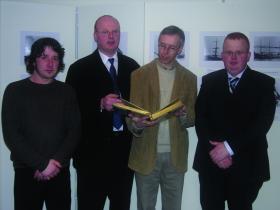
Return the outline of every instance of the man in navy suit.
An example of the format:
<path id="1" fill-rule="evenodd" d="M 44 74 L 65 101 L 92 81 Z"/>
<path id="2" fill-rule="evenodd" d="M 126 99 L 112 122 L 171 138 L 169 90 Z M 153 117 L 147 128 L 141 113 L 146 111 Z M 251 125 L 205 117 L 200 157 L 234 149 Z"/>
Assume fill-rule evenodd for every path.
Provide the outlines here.
<path id="1" fill-rule="evenodd" d="M 74 166 L 77 172 L 77 184 L 78 206 L 78 210 L 86 210 L 91 209 L 98 210 L 103 209 L 107 197 L 110 199 L 110 210 L 128 210 L 130 207 L 130 199 L 133 180 L 133 173 L 128 167 L 128 159 L 131 143 L 131 135 L 128 130 L 123 115 L 120 120 L 120 126 L 113 125 L 113 119 L 116 113 L 112 106 L 112 103 L 121 102 L 120 97 L 128 100 L 130 92 L 130 76 L 131 72 L 139 67 L 136 61 L 118 52 L 117 53 L 120 39 L 120 25 L 117 19 L 108 15 L 104 15 L 96 20 L 94 28 L 94 38 L 98 48 L 92 54 L 80 59 L 70 66 L 66 80 L 76 90 L 82 118 L 82 138 L 74 159 Z M 113 67 L 115 76 L 109 74 Z"/>
<path id="2" fill-rule="evenodd" d="M 202 79 L 202 83 L 196 104 L 196 120 L 195 125 L 198 138 L 198 142 L 193 167 L 199 173 L 200 189 L 200 197 L 201 205 L 203 210 L 225 210 L 225 200 L 227 202 L 229 210 L 251 210 L 252 206 L 264 181 L 269 180 L 270 176 L 267 149 L 268 145 L 266 135 L 270 128 L 273 121 L 276 103 L 274 92 L 274 79 L 264 74 L 250 69 L 247 63 L 250 59 L 249 42 L 248 38 L 243 34 L 238 32 L 234 32 L 226 36 L 223 46 L 222 59 L 226 68 L 206 75 Z"/>

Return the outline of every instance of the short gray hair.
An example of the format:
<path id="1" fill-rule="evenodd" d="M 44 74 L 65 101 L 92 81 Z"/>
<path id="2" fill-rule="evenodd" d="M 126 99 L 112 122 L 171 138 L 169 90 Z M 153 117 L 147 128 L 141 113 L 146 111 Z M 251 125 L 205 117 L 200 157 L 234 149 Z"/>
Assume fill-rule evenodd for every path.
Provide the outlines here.
<path id="1" fill-rule="evenodd" d="M 180 39 L 180 47 L 183 47 L 185 42 L 185 36 L 183 30 L 178 27 L 174 25 L 172 25 L 165 27 L 160 33 L 159 38 L 163 35 L 178 35 Z"/>

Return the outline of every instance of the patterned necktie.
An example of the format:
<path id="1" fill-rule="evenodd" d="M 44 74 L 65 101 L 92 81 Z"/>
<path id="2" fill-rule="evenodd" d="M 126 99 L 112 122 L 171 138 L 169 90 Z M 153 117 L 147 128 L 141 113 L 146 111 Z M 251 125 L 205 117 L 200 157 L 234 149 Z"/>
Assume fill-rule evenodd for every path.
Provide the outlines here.
<path id="1" fill-rule="evenodd" d="M 111 64 L 109 69 L 110 73 L 113 83 L 114 92 L 115 94 L 119 94 L 119 91 L 117 81 L 117 77 L 116 70 L 114 66 L 114 58 L 109 58 L 108 60 L 110 63 Z"/>
<path id="2" fill-rule="evenodd" d="M 114 58 L 109 58 L 108 61 L 109 61 L 111 65 L 109 70 L 110 72 L 111 77 L 113 82 L 114 93 L 119 95 L 120 93 L 119 88 L 118 90 L 117 77 L 116 70 L 114 66 Z M 123 123 L 122 122 L 121 111 L 119 110 L 115 110 L 113 113 L 113 126 L 117 129 L 119 130 Z"/>
<path id="3" fill-rule="evenodd" d="M 235 89 L 239 80 L 239 78 L 237 77 L 235 78 L 229 78 L 230 81 L 229 82 L 231 91 L 233 92 Z"/>

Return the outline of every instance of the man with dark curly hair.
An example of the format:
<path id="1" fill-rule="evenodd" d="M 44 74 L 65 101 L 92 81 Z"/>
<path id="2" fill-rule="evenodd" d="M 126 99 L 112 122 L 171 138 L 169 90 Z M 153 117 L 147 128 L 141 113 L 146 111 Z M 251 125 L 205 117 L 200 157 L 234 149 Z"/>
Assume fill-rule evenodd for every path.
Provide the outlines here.
<path id="1" fill-rule="evenodd" d="M 44 201 L 48 210 L 71 210 L 71 197 L 69 164 L 71 156 L 76 147 L 80 131 L 80 118 L 74 90 L 69 86 L 59 81 L 55 80 L 55 76 L 64 69 L 63 56 L 64 58 L 64 50 L 56 40 L 52 38 L 41 38 L 34 42 L 32 46 L 30 55 L 25 57 L 26 66 L 27 72 L 31 75 L 28 78 L 14 82 L 8 85 L 4 93 L 2 111 L 2 123 L 4 139 L 7 146 L 11 152 L 11 159 L 13 162 L 15 172 L 14 187 L 14 210 L 38 210 L 43 208 Z"/>

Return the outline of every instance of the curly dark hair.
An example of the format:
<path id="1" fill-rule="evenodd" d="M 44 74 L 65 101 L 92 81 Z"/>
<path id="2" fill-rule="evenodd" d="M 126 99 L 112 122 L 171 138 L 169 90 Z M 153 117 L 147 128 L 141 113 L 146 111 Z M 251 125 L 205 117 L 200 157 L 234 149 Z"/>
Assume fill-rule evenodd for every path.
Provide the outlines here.
<path id="1" fill-rule="evenodd" d="M 47 37 L 43 38 L 41 38 L 37 40 L 32 44 L 31 51 L 30 55 L 26 56 L 25 55 L 25 59 L 26 71 L 30 74 L 32 74 L 34 72 L 35 68 L 34 63 L 36 62 L 36 58 L 40 57 L 44 51 L 46 47 L 50 47 L 51 48 L 58 54 L 59 62 L 58 71 L 61 72 L 64 70 L 65 66 L 63 60 L 65 52 L 65 51 L 57 40 L 53 38 Z"/>

